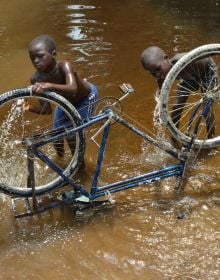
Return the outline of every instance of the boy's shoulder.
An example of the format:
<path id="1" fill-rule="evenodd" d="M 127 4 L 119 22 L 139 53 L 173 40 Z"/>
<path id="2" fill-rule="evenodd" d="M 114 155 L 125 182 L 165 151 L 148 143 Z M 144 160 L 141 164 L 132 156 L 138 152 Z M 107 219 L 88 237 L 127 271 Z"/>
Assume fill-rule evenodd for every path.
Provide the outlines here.
<path id="1" fill-rule="evenodd" d="M 70 73 L 74 74 L 74 69 L 72 64 L 71 61 L 67 60 L 61 60 L 57 62 L 57 68 L 60 73 L 66 74 Z"/>
<path id="2" fill-rule="evenodd" d="M 71 61 L 67 60 L 59 60 L 58 62 L 57 60 L 57 65 L 60 69 L 61 66 L 61 68 L 65 66 L 65 65 L 69 65 L 72 66 L 72 65 Z"/>
<path id="3" fill-rule="evenodd" d="M 170 60 L 171 64 L 173 65 L 181 58 L 186 54 L 186 52 L 184 53 L 178 53 L 173 56 Z"/>

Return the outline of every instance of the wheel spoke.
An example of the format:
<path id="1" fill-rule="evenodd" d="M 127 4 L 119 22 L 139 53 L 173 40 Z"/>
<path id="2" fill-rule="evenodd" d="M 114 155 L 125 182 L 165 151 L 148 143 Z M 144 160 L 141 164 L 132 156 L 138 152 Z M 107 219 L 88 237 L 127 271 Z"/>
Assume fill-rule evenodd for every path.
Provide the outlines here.
<path id="1" fill-rule="evenodd" d="M 190 135 L 192 135 L 198 121 L 200 114 L 204 114 L 204 116 L 194 142 L 194 147 L 201 147 L 206 148 L 218 146 L 220 143 L 220 126 L 219 122 L 220 118 L 218 102 L 220 98 L 220 90 L 219 86 L 220 70 L 219 66 L 220 62 L 220 44 L 210 44 L 195 49 L 182 57 L 172 68 L 168 74 L 163 84 L 161 91 L 161 99 L 163 120 L 166 120 L 167 126 L 174 137 L 181 142 L 185 144 L 190 143 L 191 140 Z M 211 110 L 208 114 L 203 110 L 209 105 L 211 106 L 209 110 Z M 202 105 L 198 107 L 200 103 Z"/>
<path id="2" fill-rule="evenodd" d="M 54 120 L 54 111 L 58 108 L 64 112 L 57 121 L 62 124 L 64 116 L 66 121 L 64 125 L 66 130 L 76 127 L 82 123 L 78 113 L 64 98 L 54 93 L 47 93 L 40 96 L 30 96 L 29 92 L 25 89 L 20 89 L 0 95 L 0 111 L 1 115 L 0 122 L 1 133 L 0 138 L 0 148 L 2 152 L 0 163 L 1 176 L 0 183 L 0 187 L 3 191 L 13 193 L 17 195 L 31 196 L 31 192 L 27 186 L 27 182 L 34 178 L 28 178 L 28 166 L 27 149 L 24 143 L 27 138 L 34 143 L 57 135 L 60 130 L 53 130 Z M 61 159 L 57 154 L 54 145 L 55 143 L 50 142 L 44 145 L 39 148 L 46 156 L 54 162 L 62 169 L 64 174 L 71 174 L 75 173 L 84 153 L 85 144 L 83 131 L 79 131 L 75 135 L 68 139 L 68 144 L 65 138 L 64 141 L 65 154 Z M 36 194 L 40 194 L 59 186 L 62 181 L 61 177 L 46 164 L 36 157 L 34 159 L 34 173 L 36 189 Z M 37 115 L 30 112 L 24 112 L 21 107 L 18 108 L 17 103 L 21 98 L 24 98 L 31 104 L 37 105 L 45 101 L 50 104 L 53 112 L 50 114 L 43 114 Z"/>

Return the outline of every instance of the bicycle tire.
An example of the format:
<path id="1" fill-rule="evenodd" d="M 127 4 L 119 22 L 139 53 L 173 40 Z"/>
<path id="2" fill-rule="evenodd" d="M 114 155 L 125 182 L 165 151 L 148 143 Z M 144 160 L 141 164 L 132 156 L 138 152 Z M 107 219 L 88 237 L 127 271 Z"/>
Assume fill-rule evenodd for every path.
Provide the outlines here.
<path id="1" fill-rule="evenodd" d="M 62 96 L 54 92 L 46 92 L 40 95 L 31 95 L 30 88 L 22 88 L 13 90 L 0 95 L 0 126 L 1 130 L 0 139 L 0 148 L 2 151 L 0 161 L 0 169 L 1 173 L 0 186 L 0 191 L 12 196 L 25 197 L 32 197 L 32 189 L 27 187 L 26 179 L 27 175 L 26 166 L 27 156 L 23 144 L 24 136 L 39 137 L 47 137 L 44 135 L 50 135 L 48 131 L 52 131 L 51 127 L 54 121 L 53 114 L 37 115 L 30 112 L 25 112 L 20 107 L 18 100 L 23 101 L 27 99 L 29 103 L 48 102 L 54 108 L 60 108 L 65 112 L 66 116 L 70 122 L 70 128 L 82 125 L 82 120 L 77 110 Z M 85 149 L 85 136 L 83 130 L 78 130 L 72 138 L 70 139 L 74 141 L 75 148 L 74 153 L 66 144 L 66 153 L 63 160 L 58 158 L 52 143 L 47 144 L 41 148 L 50 158 L 55 158 L 56 164 L 62 168 L 64 174 L 68 176 L 74 175 L 82 162 Z M 35 191 L 36 195 L 41 195 L 54 189 L 61 186 L 64 180 L 43 162 L 36 158 L 34 159 L 35 169 L 35 177 L 36 184 Z"/>
<path id="2" fill-rule="evenodd" d="M 191 66 L 193 62 L 209 57 L 214 61 L 217 67 L 215 69 L 217 80 L 220 77 L 220 44 L 207 44 L 209 45 L 204 45 L 193 50 L 181 57 L 171 69 L 164 80 L 161 90 L 161 117 L 166 126 L 174 138 L 184 144 L 190 143 L 192 135 L 189 135 L 189 131 L 184 131 L 187 121 L 189 121 L 193 111 L 195 112 L 193 122 L 195 123 L 201 113 L 201 109 L 196 112 L 199 102 L 207 102 L 211 97 L 214 101 L 212 108 L 214 114 L 215 120 L 215 124 L 213 120 L 212 126 L 214 126 L 217 133 L 211 137 L 208 134 L 208 128 L 204 128 L 204 123 L 206 127 L 207 120 L 203 120 L 199 134 L 196 137 L 193 146 L 195 148 L 211 148 L 219 146 L 220 142 L 220 121 L 218 115 L 214 113 L 219 111 L 220 105 L 219 80 L 215 81 L 215 86 L 212 85 L 205 88 L 200 84 L 194 86 L 192 93 L 187 95 L 187 102 L 183 103 L 182 107 L 181 120 L 178 120 L 178 123 L 175 123 L 172 117 L 172 110 L 174 110 L 175 103 L 173 101 L 176 97 L 177 87 L 181 85 L 177 78 L 179 77 L 181 72 L 185 75 Z M 194 84 L 196 81 L 192 75 L 193 74 L 189 74 Z M 198 86 L 199 87 L 198 92 L 193 90 Z M 189 75 L 187 80 L 186 78 L 185 82 L 189 80 Z M 213 79 L 209 82 L 213 84 Z M 184 90 L 182 86 L 182 91 L 184 94 Z M 183 78 L 181 82 L 184 82 Z M 181 125 L 181 121 L 184 123 Z M 209 116 L 211 116 L 211 111 Z"/>

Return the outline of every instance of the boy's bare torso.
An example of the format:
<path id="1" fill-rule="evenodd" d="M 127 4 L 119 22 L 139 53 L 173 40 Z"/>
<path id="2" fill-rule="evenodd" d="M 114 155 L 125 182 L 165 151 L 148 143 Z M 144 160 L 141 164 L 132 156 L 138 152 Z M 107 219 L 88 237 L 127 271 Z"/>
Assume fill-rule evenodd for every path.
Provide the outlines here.
<path id="1" fill-rule="evenodd" d="M 66 83 L 66 74 L 64 71 L 64 67 L 65 61 L 58 61 L 52 71 L 48 73 L 44 72 L 36 71 L 32 77 L 31 79 L 31 83 L 33 84 L 39 82 L 45 83 L 64 84 Z M 88 83 L 80 77 L 78 76 L 77 72 L 73 72 L 73 73 L 75 80 L 77 91 L 75 92 L 70 96 L 66 96 L 64 97 L 73 104 L 77 104 L 78 102 L 89 94 L 91 89 Z"/>

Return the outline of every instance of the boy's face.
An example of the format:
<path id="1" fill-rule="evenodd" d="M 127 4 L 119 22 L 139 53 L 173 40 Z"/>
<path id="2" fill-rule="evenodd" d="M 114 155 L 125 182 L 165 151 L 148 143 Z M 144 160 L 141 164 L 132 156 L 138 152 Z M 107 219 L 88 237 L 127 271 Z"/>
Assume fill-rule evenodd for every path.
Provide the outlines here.
<path id="1" fill-rule="evenodd" d="M 32 62 L 35 68 L 40 72 L 50 72 L 52 67 L 54 66 L 55 56 L 55 51 L 51 53 L 43 43 L 40 42 L 36 44 L 29 47 L 29 55 Z"/>
<path id="2" fill-rule="evenodd" d="M 171 65 L 168 58 L 163 58 L 163 59 L 155 61 L 149 64 L 148 63 L 147 69 L 150 73 L 152 75 L 158 80 L 164 80 L 171 67 Z"/>

